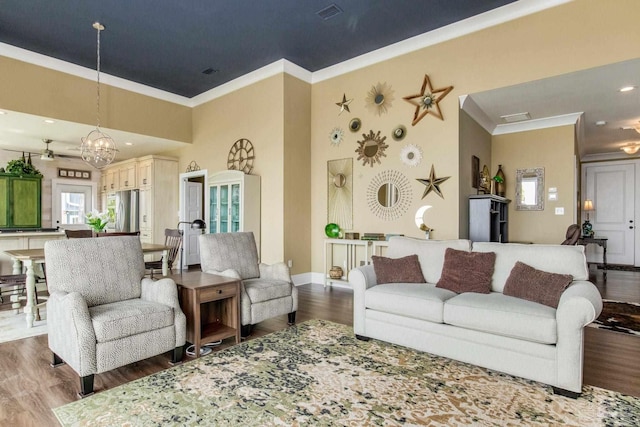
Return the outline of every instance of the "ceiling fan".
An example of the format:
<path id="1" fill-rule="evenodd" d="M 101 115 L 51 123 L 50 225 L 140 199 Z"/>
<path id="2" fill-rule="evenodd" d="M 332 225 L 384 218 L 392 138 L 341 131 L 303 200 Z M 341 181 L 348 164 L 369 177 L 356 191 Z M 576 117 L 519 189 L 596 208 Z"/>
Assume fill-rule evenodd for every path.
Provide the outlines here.
<path id="1" fill-rule="evenodd" d="M 46 161 L 53 161 L 55 157 L 53 151 L 49 149 L 49 144 L 53 141 L 50 139 L 43 139 L 43 141 L 46 145 L 46 147 L 42 152 L 40 158 L 41 160 Z"/>

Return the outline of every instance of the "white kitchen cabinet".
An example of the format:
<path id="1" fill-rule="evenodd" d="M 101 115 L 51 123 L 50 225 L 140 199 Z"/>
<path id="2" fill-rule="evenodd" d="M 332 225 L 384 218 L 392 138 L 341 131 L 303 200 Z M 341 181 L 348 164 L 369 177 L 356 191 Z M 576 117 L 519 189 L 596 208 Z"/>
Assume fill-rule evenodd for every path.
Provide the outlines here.
<path id="1" fill-rule="evenodd" d="M 237 232 L 253 232 L 259 252 L 260 248 L 260 177 L 255 175 L 249 175 L 239 171 L 228 170 L 209 175 L 208 189 L 209 193 L 209 208 L 208 233 Z"/>
<path id="2" fill-rule="evenodd" d="M 118 169 L 118 191 L 127 190 L 138 188 L 137 185 L 136 175 L 137 169 L 137 161 L 133 160 L 121 164 Z"/>

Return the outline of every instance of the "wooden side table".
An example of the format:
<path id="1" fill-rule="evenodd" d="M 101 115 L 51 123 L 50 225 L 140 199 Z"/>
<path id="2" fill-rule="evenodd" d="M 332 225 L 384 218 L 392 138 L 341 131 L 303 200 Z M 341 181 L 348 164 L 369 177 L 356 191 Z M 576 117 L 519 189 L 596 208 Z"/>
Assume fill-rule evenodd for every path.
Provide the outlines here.
<path id="1" fill-rule="evenodd" d="M 592 237 L 579 237 L 577 244 L 582 245 L 586 247 L 589 244 L 595 244 L 603 248 L 603 279 L 606 280 L 607 276 L 607 259 L 606 255 L 607 251 L 607 244 L 608 238 Z"/>
<path id="2" fill-rule="evenodd" d="M 167 276 L 175 281 L 178 286 L 180 305 L 187 318 L 187 341 L 193 344 L 195 349 L 195 358 L 200 356 L 200 348 L 202 344 L 221 340 L 231 337 L 235 337 L 235 344 L 239 343 L 241 326 L 240 319 L 240 281 L 232 278 L 195 271 L 188 271 L 181 274 L 177 273 Z"/>

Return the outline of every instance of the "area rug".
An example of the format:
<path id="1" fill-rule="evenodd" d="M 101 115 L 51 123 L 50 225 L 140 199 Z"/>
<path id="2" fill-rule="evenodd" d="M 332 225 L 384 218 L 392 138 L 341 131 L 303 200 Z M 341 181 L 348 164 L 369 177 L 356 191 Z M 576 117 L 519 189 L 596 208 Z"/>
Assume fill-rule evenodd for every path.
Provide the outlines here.
<path id="1" fill-rule="evenodd" d="M 46 322 L 46 308 L 40 308 L 41 321 L 34 321 L 34 326 L 31 328 L 27 328 L 26 323 L 26 318 L 22 308 L 21 308 L 19 313 L 15 314 L 13 310 L 6 310 L 0 311 L 0 343 L 46 334 L 48 330 Z"/>
<path id="2" fill-rule="evenodd" d="M 314 320 L 216 352 L 204 357 L 54 409 L 54 413 L 63 426 L 197 426 L 302 426 L 367 425 L 496 426 L 511 425 L 629 426 L 640 424 L 640 399 L 585 385 L 581 397 L 575 400 L 553 394 L 550 386 L 374 340 L 363 342 L 356 340 L 350 327 L 325 321 Z"/>
<path id="3" fill-rule="evenodd" d="M 592 323 L 589 326 L 632 335 L 640 336 L 640 304 L 636 303 L 607 300 L 603 300 L 603 310 L 599 317 Z"/>

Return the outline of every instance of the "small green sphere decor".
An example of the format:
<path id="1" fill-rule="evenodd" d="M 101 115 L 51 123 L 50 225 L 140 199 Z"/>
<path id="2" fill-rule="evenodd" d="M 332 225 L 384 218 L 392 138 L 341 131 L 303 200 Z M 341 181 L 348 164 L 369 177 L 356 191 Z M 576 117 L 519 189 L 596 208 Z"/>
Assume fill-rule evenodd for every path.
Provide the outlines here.
<path id="1" fill-rule="evenodd" d="M 330 223 L 325 226 L 325 234 L 330 238 L 339 238 L 340 236 L 340 228 L 337 224 L 333 223 Z"/>

